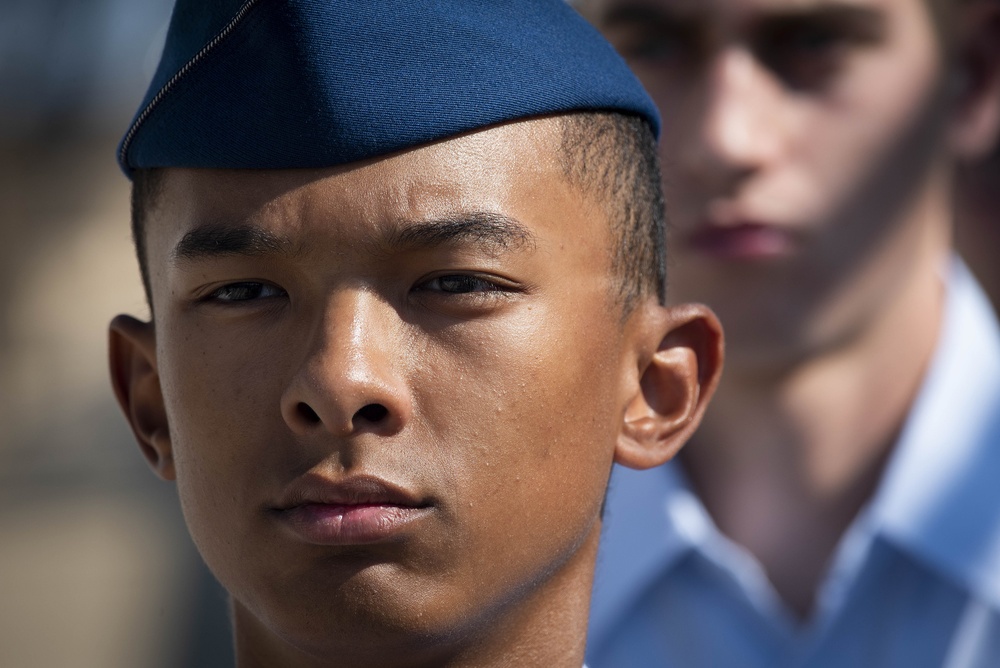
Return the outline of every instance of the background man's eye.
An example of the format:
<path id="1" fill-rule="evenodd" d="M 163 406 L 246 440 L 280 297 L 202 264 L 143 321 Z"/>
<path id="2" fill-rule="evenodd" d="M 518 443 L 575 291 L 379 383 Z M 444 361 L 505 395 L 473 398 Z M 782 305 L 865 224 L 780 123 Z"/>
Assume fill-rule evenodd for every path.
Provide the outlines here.
<path id="1" fill-rule="evenodd" d="M 221 302 L 239 302 L 280 296 L 285 293 L 281 289 L 269 284 L 258 282 L 239 282 L 223 286 L 211 293 L 210 299 Z"/>
<path id="2" fill-rule="evenodd" d="M 819 28 L 805 28 L 793 32 L 784 38 L 784 49 L 789 52 L 794 52 L 804 55 L 814 55 L 826 53 L 832 48 L 841 44 L 839 36 L 832 31 Z"/>
<path id="3" fill-rule="evenodd" d="M 822 86 L 836 74 L 842 59 L 844 48 L 848 42 L 836 31 L 815 27 L 800 27 L 775 32 L 762 39 L 759 51 L 761 59 L 768 68 L 793 88 L 813 88 Z"/>

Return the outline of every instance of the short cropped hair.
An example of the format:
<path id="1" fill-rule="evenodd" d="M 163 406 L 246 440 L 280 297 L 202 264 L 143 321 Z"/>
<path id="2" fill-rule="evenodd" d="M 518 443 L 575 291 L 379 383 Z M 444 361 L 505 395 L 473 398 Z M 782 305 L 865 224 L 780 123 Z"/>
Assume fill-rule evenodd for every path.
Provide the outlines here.
<path id="1" fill-rule="evenodd" d="M 666 251 L 664 201 L 656 139 L 647 123 L 639 117 L 615 113 L 592 112 L 569 114 L 562 117 L 561 161 L 567 180 L 599 205 L 609 222 L 612 235 L 611 264 L 616 283 L 616 297 L 626 314 L 643 298 L 655 294 L 661 304 L 665 302 L 666 279 Z"/>
<path id="2" fill-rule="evenodd" d="M 560 162 L 567 180 L 585 196 L 597 204 L 608 219 L 612 234 L 611 265 L 615 280 L 614 297 L 627 315 L 641 299 L 655 294 L 661 304 L 665 301 L 666 279 L 665 218 L 659 163 L 655 136 L 647 123 L 639 117 L 613 112 L 581 112 L 560 115 L 561 135 Z M 142 279 L 150 309 L 153 305 L 145 238 L 146 223 L 149 211 L 155 206 L 161 184 L 162 170 L 142 169 L 133 174 L 131 201 L 132 233 Z"/>

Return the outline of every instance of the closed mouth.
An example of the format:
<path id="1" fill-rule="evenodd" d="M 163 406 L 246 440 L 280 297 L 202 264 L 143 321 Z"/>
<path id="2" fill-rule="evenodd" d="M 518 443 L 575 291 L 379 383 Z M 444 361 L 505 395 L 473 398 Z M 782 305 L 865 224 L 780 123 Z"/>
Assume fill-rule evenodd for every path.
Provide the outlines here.
<path id="1" fill-rule="evenodd" d="M 794 236 L 787 230 L 777 226 L 754 223 L 740 223 L 735 225 L 717 225 L 707 224 L 700 227 L 688 236 L 687 241 L 689 246 L 701 253 L 721 259 L 756 260 L 787 256 L 794 251 L 796 244 Z"/>
<path id="2" fill-rule="evenodd" d="M 433 513 L 433 504 L 402 487 L 377 477 L 357 474 L 338 481 L 318 475 L 307 474 L 290 487 L 287 493 L 271 510 L 274 517 L 302 541 L 318 545 L 339 546 L 367 544 L 391 541 L 399 537 L 407 526 Z"/>

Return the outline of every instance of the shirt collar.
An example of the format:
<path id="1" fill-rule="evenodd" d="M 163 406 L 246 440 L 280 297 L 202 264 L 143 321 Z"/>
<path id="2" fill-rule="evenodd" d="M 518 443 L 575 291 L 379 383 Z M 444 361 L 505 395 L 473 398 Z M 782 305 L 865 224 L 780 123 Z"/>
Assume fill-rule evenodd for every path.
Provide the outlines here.
<path id="1" fill-rule="evenodd" d="M 706 541 L 714 530 L 710 519 L 701 503 L 690 489 L 681 470 L 671 462 L 652 471 L 640 471 L 614 466 L 603 519 L 603 529 L 591 605 L 589 639 L 604 638 L 614 624 L 655 579 L 668 570 L 686 553 Z"/>
<path id="2" fill-rule="evenodd" d="M 1000 329 L 988 301 L 961 261 L 955 261 L 949 275 L 944 321 L 938 345 L 918 397 L 911 410 L 872 505 L 875 528 L 891 543 L 996 608 L 1000 608 L 1000 415 Z"/>

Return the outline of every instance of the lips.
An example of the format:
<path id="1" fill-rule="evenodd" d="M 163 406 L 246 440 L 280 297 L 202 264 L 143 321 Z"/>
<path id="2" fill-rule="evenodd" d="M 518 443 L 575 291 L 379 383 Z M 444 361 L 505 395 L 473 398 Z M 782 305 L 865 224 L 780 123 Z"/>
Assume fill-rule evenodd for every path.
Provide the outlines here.
<path id="1" fill-rule="evenodd" d="M 430 503 L 404 488 L 379 478 L 368 476 L 354 476 L 340 480 L 333 480 L 316 474 L 307 474 L 293 484 L 278 504 L 271 509 L 278 522 L 300 540 L 316 545 L 333 546 L 364 545 L 399 540 L 411 525 L 428 516 L 433 509 Z"/>
<path id="2" fill-rule="evenodd" d="M 704 224 L 687 237 L 688 245 L 700 253 L 719 259 L 738 260 L 762 260 L 785 257 L 793 253 L 796 246 L 796 241 L 792 233 L 785 229 L 775 226 L 756 223 L 740 223 L 731 225 Z"/>

